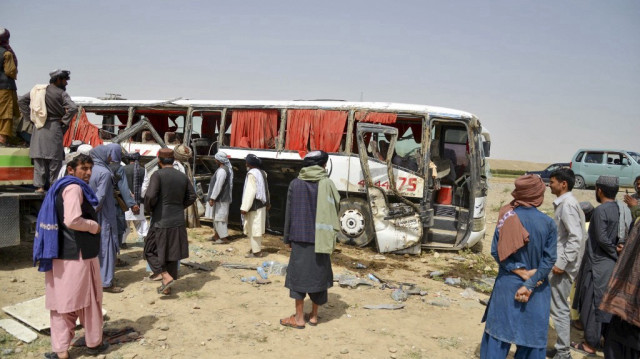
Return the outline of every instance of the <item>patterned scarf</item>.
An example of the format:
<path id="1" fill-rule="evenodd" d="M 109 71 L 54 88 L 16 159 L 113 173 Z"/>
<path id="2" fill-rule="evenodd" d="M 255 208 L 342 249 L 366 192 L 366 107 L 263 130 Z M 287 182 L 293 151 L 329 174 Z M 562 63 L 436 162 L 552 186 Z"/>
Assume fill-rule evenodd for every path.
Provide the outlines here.
<path id="1" fill-rule="evenodd" d="M 623 320 L 636 326 L 640 327 L 640 226 L 640 222 L 636 223 L 628 237 L 623 250 L 616 264 L 610 280 L 608 284 L 608 288 L 601 302 L 599 309 L 619 316 Z"/>

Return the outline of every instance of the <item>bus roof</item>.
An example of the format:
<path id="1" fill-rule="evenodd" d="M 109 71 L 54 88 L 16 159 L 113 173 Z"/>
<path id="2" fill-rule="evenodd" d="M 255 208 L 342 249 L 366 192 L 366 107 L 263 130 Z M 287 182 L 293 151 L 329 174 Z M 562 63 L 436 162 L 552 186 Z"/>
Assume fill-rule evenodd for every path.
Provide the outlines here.
<path id="1" fill-rule="evenodd" d="M 208 108 L 238 107 L 245 108 L 298 108 L 302 109 L 309 108 L 344 110 L 359 109 L 368 109 L 382 112 L 415 113 L 429 113 L 436 116 L 438 115 L 466 119 L 470 119 L 475 117 L 473 114 L 463 111 L 447 108 L 423 105 L 382 102 L 371 102 L 327 101 L 308 101 L 304 100 L 288 101 L 261 101 L 239 100 L 181 100 L 177 99 L 173 100 L 106 100 L 90 97 L 73 97 L 72 100 L 82 107 L 148 107 L 166 105 L 179 107 Z"/>

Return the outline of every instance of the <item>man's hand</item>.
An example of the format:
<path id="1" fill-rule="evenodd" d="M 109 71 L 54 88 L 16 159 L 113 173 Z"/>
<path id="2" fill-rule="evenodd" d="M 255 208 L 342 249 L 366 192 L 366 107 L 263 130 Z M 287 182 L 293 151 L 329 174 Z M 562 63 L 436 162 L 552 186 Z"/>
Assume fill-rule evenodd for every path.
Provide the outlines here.
<path id="1" fill-rule="evenodd" d="M 240 210 L 242 211 L 239 212 L 243 215 L 246 215 L 247 213 L 247 211 Z"/>
<path id="2" fill-rule="evenodd" d="M 638 205 L 638 200 L 634 198 L 629 195 L 625 195 L 623 199 L 623 200 L 627 205 L 630 208 L 634 207 Z"/>
<path id="3" fill-rule="evenodd" d="M 96 233 L 97 234 L 99 234 L 101 231 L 101 227 L 99 223 L 98 225 L 98 229 Z"/>
<path id="4" fill-rule="evenodd" d="M 624 243 L 621 243 L 616 246 L 616 250 L 618 254 L 619 255 L 620 255 L 624 247 Z"/>
<path id="5" fill-rule="evenodd" d="M 565 273 L 565 271 L 561 269 L 554 265 L 552 269 L 553 274 L 557 275 L 561 275 L 561 274 Z"/>
<path id="6" fill-rule="evenodd" d="M 516 274 L 522 278 L 525 281 L 529 279 L 535 274 L 537 270 L 536 269 L 528 270 L 524 269 L 526 268 L 518 268 L 511 271 Z"/>
<path id="7" fill-rule="evenodd" d="M 215 202 L 214 201 L 213 199 L 209 199 L 209 205 L 213 207 Z"/>
<path id="8" fill-rule="evenodd" d="M 138 215 L 140 212 L 140 208 L 138 204 L 137 204 L 132 207 L 131 208 L 132 212 L 134 213 L 132 214 Z"/>
<path id="9" fill-rule="evenodd" d="M 525 287 L 526 286 L 521 286 L 517 291 L 514 299 L 519 302 L 526 303 L 529 299 L 532 292 L 532 291 Z"/>

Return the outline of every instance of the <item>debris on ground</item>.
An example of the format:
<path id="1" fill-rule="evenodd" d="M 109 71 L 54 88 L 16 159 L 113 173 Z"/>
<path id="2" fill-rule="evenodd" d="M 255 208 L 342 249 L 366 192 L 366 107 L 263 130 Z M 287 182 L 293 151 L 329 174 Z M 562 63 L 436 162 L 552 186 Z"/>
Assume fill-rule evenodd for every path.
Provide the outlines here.
<path id="1" fill-rule="evenodd" d="M 452 286 L 461 284 L 461 279 L 456 277 L 449 277 L 445 278 L 445 284 L 452 285 Z"/>
<path id="2" fill-rule="evenodd" d="M 406 301 L 408 298 L 408 293 L 401 289 L 395 289 L 391 294 L 391 298 L 395 300 L 396 301 Z"/>
<path id="3" fill-rule="evenodd" d="M 405 304 L 378 304 L 376 305 L 364 305 L 363 307 L 364 309 L 381 310 L 394 310 L 401 309 L 405 307 Z"/>
<path id="4" fill-rule="evenodd" d="M 181 261 L 180 263 L 183 265 L 194 268 L 200 270 L 209 272 L 213 270 L 212 269 L 208 267 L 198 263 L 192 262 Z"/>
<path id="5" fill-rule="evenodd" d="M 254 266 L 240 263 L 224 263 L 223 262 L 222 267 L 226 268 L 235 269 L 241 269 L 256 270 L 258 266 Z"/>

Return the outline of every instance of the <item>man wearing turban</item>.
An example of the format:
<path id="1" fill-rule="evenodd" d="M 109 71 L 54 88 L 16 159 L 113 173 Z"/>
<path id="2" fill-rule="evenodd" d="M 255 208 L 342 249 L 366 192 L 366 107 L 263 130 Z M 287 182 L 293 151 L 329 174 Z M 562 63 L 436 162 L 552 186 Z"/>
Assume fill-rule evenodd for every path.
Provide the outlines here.
<path id="1" fill-rule="evenodd" d="M 265 232 L 267 213 L 267 209 L 270 208 L 270 201 L 266 173 L 260 169 L 262 162 L 257 156 L 250 154 L 246 158 L 247 175 L 246 175 L 241 206 L 240 211 L 243 216 L 243 220 L 244 232 L 250 239 L 251 248 L 247 254 L 247 258 L 258 257 L 262 257 L 261 247 L 262 237 Z"/>
<path id="2" fill-rule="evenodd" d="M 233 176 L 233 170 L 226 153 L 222 151 L 218 151 L 214 157 L 218 167 L 210 181 L 207 198 L 208 198 L 208 203 L 212 210 L 212 218 L 215 231 L 213 238 L 214 244 L 223 244 L 227 243 L 228 231 L 227 225 L 230 205 L 232 200 Z"/>
<path id="3" fill-rule="evenodd" d="M 537 209 L 542 203 L 546 186 L 538 175 L 524 175 L 515 180 L 515 189 L 512 193 L 514 200 L 500 209 L 497 226 L 494 234 L 491 253 L 499 265 L 499 270 L 492 293 L 482 321 L 486 323 L 481 345 L 481 358 L 486 359 L 506 358 L 512 343 L 517 345 L 516 358 L 545 358 L 547 339 L 551 292 L 547 278 L 556 260 L 557 229 L 554 220 Z"/>

